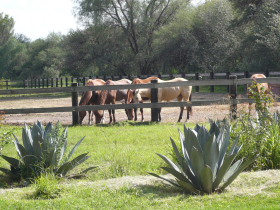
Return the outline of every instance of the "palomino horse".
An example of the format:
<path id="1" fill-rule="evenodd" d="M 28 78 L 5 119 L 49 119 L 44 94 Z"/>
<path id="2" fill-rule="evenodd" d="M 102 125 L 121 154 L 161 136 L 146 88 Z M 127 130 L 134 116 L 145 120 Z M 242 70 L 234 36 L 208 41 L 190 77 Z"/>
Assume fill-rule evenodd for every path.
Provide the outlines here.
<path id="1" fill-rule="evenodd" d="M 177 86 L 173 87 L 168 87 L 158 88 L 158 100 L 159 102 L 164 101 L 168 101 L 166 102 L 173 100 L 177 98 L 178 101 L 191 101 L 191 96 L 192 86 Z M 137 89 L 134 94 L 133 100 L 136 103 L 141 101 L 143 97 L 151 98 L 151 89 Z M 171 80 L 166 81 L 158 79 L 158 83 L 173 82 L 189 81 L 183 78 L 176 78 Z M 192 111 L 192 107 L 187 106 L 187 119 L 189 119 L 189 116 Z M 180 113 L 179 117 L 178 122 L 180 122 L 182 118 L 184 107 L 181 107 Z M 160 119 L 161 121 L 161 118 L 159 114 Z"/>
<path id="2" fill-rule="evenodd" d="M 98 97 L 101 91 L 100 90 L 98 91 L 85 91 L 83 94 L 81 99 L 79 103 L 79 106 L 86 105 L 92 105 L 96 104 Z M 105 81 L 100 79 L 90 79 L 86 82 L 86 86 L 97 86 L 104 85 L 105 83 Z M 81 125 L 84 118 L 86 115 L 86 111 L 79 111 L 79 122 Z M 93 120 L 93 112 L 91 117 L 91 111 L 88 111 L 89 115 L 89 120 L 88 124 L 91 124 Z"/>
<path id="3" fill-rule="evenodd" d="M 122 89 L 118 90 L 102 90 L 98 96 L 98 99 L 96 104 L 100 105 L 111 104 L 115 104 L 117 100 L 118 101 L 124 100 L 126 103 L 127 97 L 127 89 Z M 110 80 L 106 81 L 106 85 L 118 85 L 131 84 L 131 81 L 127 79 L 120 79 L 122 80 L 114 81 Z M 96 120 L 96 124 L 100 123 L 104 115 L 104 110 L 95 110 L 94 112 Z M 108 110 L 110 119 L 110 125 L 113 121 L 114 124 L 116 122 L 115 115 L 115 110 Z M 127 109 L 126 112 L 127 114 Z M 113 114 L 113 118 L 112 116 Z"/>
<path id="4" fill-rule="evenodd" d="M 157 80 L 160 78 L 156 77 L 148 77 L 150 78 L 142 79 L 137 78 L 133 79 L 132 84 L 146 84 L 151 82 L 151 80 Z M 133 103 L 133 96 L 135 92 L 135 90 L 133 90 L 129 89 L 127 93 L 127 103 Z M 128 116 L 130 120 L 131 119 L 133 118 L 133 114 L 132 109 L 128 112 Z M 137 121 L 137 108 L 135 108 L 134 111 L 134 121 Z M 143 110 L 143 108 L 140 108 L 140 110 L 142 118 L 142 122 L 144 121 Z M 146 98 L 143 96 L 142 95 L 142 100 L 150 99 L 151 98 Z M 139 102 L 142 103 L 142 101 Z"/>
<path id="5" fill-rule="evenodd" d="M 268 83 L 255 83 L 257 84 L 248 85 L 247 92 L 248 90 L 247 95 L 248 93 L 248 98 L 253 98 L 253 93 L 256 92 L 254 93 L 265 94 L 270 94 L 270 89 L 268 85 Z M 266 78 L 266 76 L 262 74 L 253 74 L 250 78 L 254 81 L 256 82 L 256 79 L 261 78 Z M 252 103 L 249 103 L 249 112 L 250 114 L 251 110 Z M 266 104 L 265 105 L 266 107 Z M 257 107 L 256 108 L 257 110 Z"/>

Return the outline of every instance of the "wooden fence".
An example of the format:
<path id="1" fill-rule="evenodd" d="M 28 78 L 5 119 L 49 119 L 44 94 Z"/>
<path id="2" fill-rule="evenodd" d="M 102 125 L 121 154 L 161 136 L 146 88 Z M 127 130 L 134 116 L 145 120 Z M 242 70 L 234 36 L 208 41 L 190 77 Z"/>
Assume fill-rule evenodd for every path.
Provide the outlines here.
<path id="1" fill-rule="evenodd" d="M 257 73 L 262 73 L 269 77 L 280 77 L 280 72 L 268 72 L 270 71 L 262 72 L 251 72 L 245 71 L 247 72 L 234 72 L 216 73 L 212 72 L 206 73 L 200 73 L 184 74 L 186 73 L 178 74 L 170 74 L 138 75 L 129 75 L 125 76 L 121 75 L 117 76 L 97 76 L 79 77 L 47 78 L 43 78 L 31 79 L 19 81 L 14 81 L 8 80 L 0 81 L 0 89 L 24 88 L 42 88 L 65 87 L 70 87 L 72 83 L 78 83 L 80 87 L 85 84 L 88 79 L 94 79 L 99 78 L 105 80 L 111 79 L 114 80 L 118 80 L 124 78 L 132 80 L 132 79 L 137 77 L 143 79 L 152 76 L 156 76 L 162 79 L 172 79 L 176 77 L 181 77 L 185 78 L 189 80 L 205 80 L 212 79 L 210 80 L 219 79 L 228 79 L 232 75 L 236 75 L 238 79 L 245 78 L 249 78 L 252 74 Z M 199 92 L 199 86 L 195 86 L 195 92 Z M 210 86 L 210 92 L 214 92 L 214 86 Z"/>
<path id="2" fill-rule="evenodd" d="M 0 95 L 26 94 L 39 93 L 50 93 L 65 92 L 72 93 L 72 106 L 66 107 L 37 108 L 15 109 L 4 109 L 0 110 L 6 114 L 15 114 L 38 113 L 65 112 L 72 112 L 73 125 L 78 125 L 78 112 L 80 111 L 118 109 L 145 108 L 152 108 L 152 116 L 153 121 L 158 121 L 158 119 L 153 117 L 158 114 L 154 113 L 160 108 L 167 107 L 196 106 L 200 106 L 226 104 L 230 105 L 232 114 L 232 117 L 236 117 L 237 108 L 237 104 L 248 102 L 254 102 L 254 99 L 241 99 L 237 98 L 237 86 L 242 85 L 251 84 L 253 80 L 246 78 L 238 80 L 236 75 L 231 75 L 229 79 L 201 80 L 193 80 L 184 82 L 168 83 L 156 83 L 133 85 L 88 86 L 79 87 L 76 83 L 72 83 L 71 87 L 46 88 L 34 89 L 16 89 L 0 90 Z M 203 101 L 181 102 L 159 102 L 132 104 L 99 105 L 94 105 L 78 106 L 78 93 L 85 91 L 96 90 L 129 89 L 151 88 L 155 89 L 164 87 L 183 86 L 187 86 L 215 86 L 224 85 L 229 86 L 229 99 L 223 99 Z M 257 79 L 257 82 L 279 85 L 280 83 L 280 77 L 271 77 L 269 78 Z M 280 101 L 278 97 L 276 101 Z M 156 97 L 154 94 L 152 98 Z"/>

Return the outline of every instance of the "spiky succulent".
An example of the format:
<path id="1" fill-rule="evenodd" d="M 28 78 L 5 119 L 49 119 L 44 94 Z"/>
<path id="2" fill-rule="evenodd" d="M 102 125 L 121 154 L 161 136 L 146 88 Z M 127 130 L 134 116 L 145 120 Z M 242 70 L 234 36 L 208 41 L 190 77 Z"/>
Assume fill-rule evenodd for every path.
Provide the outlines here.
<path id="1" fill-rule="evenodd" d="M 194 130 L 184 126 L 184 134 L 179 129 L 181 145 L 181 152 L 171 137 L 171 141 L 175 158 L 174 162 L 164 155 L 158 154 L 168 165 L 168 167 L 161 167 L 166 171 L 174 176 L 175 180 L 162 177 L 153 173 L 149 173 L 152 175 L 162 179 L 176 186 L 184 189 L 188 193 L 202 194 L 206 193 L 209 194 L 215 192 L 222 191 L 248 166 L 255 160 L 253 159 L 243 162 L 243 160 L 234 161 L 240 150 L 242 147 L 237 145 L 238 139 L 230 146 L 230 126 L 225 126 L 221 128 L 213 121 L 209 132 L 204 126 L 196 125 Z"/>
<path id="2" fill-rule="evenodd" d="M 49 122 L 45 128 L 38 120 L 37 124 L 34 124 L 32 128 L 29 128 L 26 124 L 22 130 L 22 140 L 23 144 L 21 144 L 16 136 L 14 142 L 19 158 L 19 159 L 2 155 L 1 154 L 2 158 L 6 160 L 10 165 L 10 170 L 4 168 L 0 168 L 1 171 L 11 176 L 16 179 L 20 179 L 22 178 L 27 179 L 37 177 L 44 172 L 50 172 L 62 177 L 66 175 L 68 172 L 88 159 L 87 153 L 82 154 L 70 160 L 77 149 L 84 139 L 84 138 L 77 142 L 71 151 L 67 155 L 66 153 L 68 141 L 68 131 L 67 127 L 62 133 L 60 129 L 62 127 L 58 122 L 56 126 L 54 126 Z M 84 173 L 96 167 L 91 167 L 81 172 Z"/>

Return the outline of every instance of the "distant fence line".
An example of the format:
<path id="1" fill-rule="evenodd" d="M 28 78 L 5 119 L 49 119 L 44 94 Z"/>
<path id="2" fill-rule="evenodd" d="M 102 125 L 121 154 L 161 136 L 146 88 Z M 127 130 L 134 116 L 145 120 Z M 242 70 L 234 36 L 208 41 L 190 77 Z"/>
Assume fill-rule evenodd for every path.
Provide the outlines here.
<path id="1" fill-rule="evenodd" d="M 237 99 L 237 85 L 242 85 L 251 84 L 253 80 L 246 78 L 238 80 L 236 75 L 231 75 L 230 79 L 200 80 L 194 80 L 181 82 L 159 83 L 120 85 L 87 86 L 77 86 L 77 83 L 72 83 L 70 87 L 46 88 L 30 89 L 16 89 L 0 90 L 0 95 L 17 94 L 44 93 L 67 92 L 72 92 L 72 106 L 64 107 L 37 108 L 15 109 L 10 109 L 0 110 L 1 111 L 6 114 L 40 113 L 59 112 L 72 112 L 73 121 L 73 125 L 78 124 L 78 112 L 80 111 L 118 109 L 141 108 L 152 108 L 152 116 L 158 116 L 155 112 L 158 108 L 167 107 L 196 106 L 202 106 L 216 104 L 226 104 L 230 105 L 230 109 L 233 117 L 236 117 L 237 109 L 237 104 L 248 102 L 254 102 L 254 99 Z M 229 86 L 229 98 L 216 100 L 207 100 L 187 102 L 159 102 L 132 104 L 97 105 L 78 106 L 78 92 L 93 90 L 131 89 L 152 88 L 158 89 L 156 88 L 179 86 L 194 86 L 225 85 Z M 280 77 L 272 77 L 268 78 L 258 79 L 256 81 L 262 83 L 266 82 L 271 84 L 280 85 Z M 153 122 L 158 120 L 152 117 Z M 278 99 L 275 101 L 279 101 L 279 97 Z"/>
<path id="2" fill-rule="evenodd" d="M 249 78 L 253 74 L 257 72 L 251 72 L 245 71 L 247 72 L 234 72 L 216 73 L 212 72 L 206 73 L 200 73 L 184 74 L 186 73 L 178 74 L 162 74 L 164 75 L 159 74 L 147 75 L 138 75 L 130 76 L 132 75 L 124 76 L 121 75 L 117 76 L 99 76 L 77 77 L 72 77 L 50 78 L 45 78 L 31 79 L 19 81 L 14 81 L 8 80 L 0 81 L 0 89 L 27 88 L 43 88 L 66 87 L 70 87 L 72 83 L 78 83 L 80 87 L 85 84 L 88 79 L 95 79 L 97 78 L 105 80 L 111 79 L 113 80 L 117 80 L 125 78 L 131 80 L 137 77 L 143 79 L 152 76 L 156 76 L 162 79 L 172 79 L 176 77 L 181 77 L 185 78 L 189 80 L 199 80 L 212 79 L 210 80 L 219 79 L 229 79 L 230 75 L 236 75 L 238 79 L 245 78 Z M 280 72 L 271 72 L 267 71 L 258 73 L 264 73 L 268 77 L 275 77 L 280 76 Z M 210 92 L 214 92 L 214 86 L 210 86 Z M 195 87 L 196 92 L 199 92 L 199 86 Z"/>

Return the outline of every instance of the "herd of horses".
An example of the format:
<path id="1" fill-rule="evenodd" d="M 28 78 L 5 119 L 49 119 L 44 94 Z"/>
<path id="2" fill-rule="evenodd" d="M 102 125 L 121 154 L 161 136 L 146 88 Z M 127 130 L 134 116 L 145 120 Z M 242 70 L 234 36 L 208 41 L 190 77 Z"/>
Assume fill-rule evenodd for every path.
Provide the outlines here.
<path id="1" fill-rule="evenodd" d="M 109 90 L 85 91 L 83 94 L 79 103 L 79 106 L 88 105 L 95 105 L 116 104 L 117 101 L 128 104 L 133 103 L 143 103 L 144 101 L 151 100 L 151 88 L 144 88 L 142 89 L 129 89 Z M 172 87 L 168 87 L 158 88 L 158 102 L 166 101 L 167 102 L 176 99 L 179 101 L 191 102 L 192 90 L 192 86 L 176 86 Z M 153 80 L 157 80 L 159 84 L 160 83 L 172 82 L 189 81 L 183 78 L 176 78 L 171 80 L 165 81 L 157 77 L 148 77 L 150 78 L 142 79 L 136 78 L 132 81 L 127 79 L 123 79 L 116 81 L 109 80 L 105 81 L 101 79 L 90 79 L 86 82 L 86 86 L 116 85 L 135 84 L 145 84 L 149 83 Z M 104 110 L 96 110 L 92 112 L 88 110 L 88 124 L 93 124 L 93 116 L 95 116 L 95 124 L 104 123 Z M 128 120 L 133 120 L 137 121 L 137 108 L 132 109 L 126 109 L 125 111 Z M 257 91 L 263 91 L 269 92 L 269 88 L 267 83 L 257 83 Z M 108 110 L 110 119 L 109 124 L 116 123 L 115 110 Z M 79 111 L 79 123 L 81 124 L 86 115 L 86 111 Z M 265 78 L 264 74 L 255 74 L 250 78 L 254 80 L 258 78 Z M 187 106 L 187 120 L 188 120 L 192 111 L 191 106 Z M 180 122 L 183 115 L 184 107 L 180 107 L 180 112 L 178 122 Z M 141 117 L 141 121 L 144 121 L 143 109 L 140 107 Z M 250 92 L 248 92 L 248 96 L 251 97 Z M 159 115 L 159 120 L 161 120 L 160 113 Z"/>

